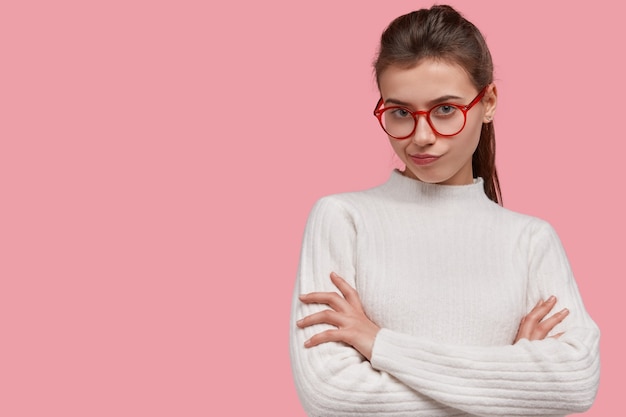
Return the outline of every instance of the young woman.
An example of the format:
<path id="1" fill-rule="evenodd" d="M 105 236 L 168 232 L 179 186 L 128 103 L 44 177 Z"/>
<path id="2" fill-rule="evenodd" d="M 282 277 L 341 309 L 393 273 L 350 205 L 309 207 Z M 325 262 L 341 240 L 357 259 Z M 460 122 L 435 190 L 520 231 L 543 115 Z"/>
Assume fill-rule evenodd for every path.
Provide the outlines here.
<path id="1" fill-rule="evenodd" d="M 302 403 L 309 416 L 554 416 L 587 410 L 595 398 L 599 377 L 599 331 L 584 307 L 560 241 L 552 228 L 544 221 L 502 208 L 496 171 L 493 121 L 497 100 L 490 53 L 480 32 L 452 8 L 443 5 L 397 17 L 383 33 L 375 68 L 381 98 L 374 113 L 406 169 L 393 172 L 386 183 L 370 190 L 324 197 L 313 208 L 306 227 L 292 311 L 291 350 L 293 373 Z"/>

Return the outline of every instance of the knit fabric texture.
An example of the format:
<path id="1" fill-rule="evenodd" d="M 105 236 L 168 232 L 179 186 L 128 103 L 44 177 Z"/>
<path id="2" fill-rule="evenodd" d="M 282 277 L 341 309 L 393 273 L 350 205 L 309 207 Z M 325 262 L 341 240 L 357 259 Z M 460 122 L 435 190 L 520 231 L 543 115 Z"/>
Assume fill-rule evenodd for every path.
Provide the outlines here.
<path id="1" fill-rule="evenodd" d="M 301 402 L 309 416 L 392 416 L 396 417 L 525 416 L 561 416 L 589 409 L 595 397 L 599 379 L 599 329 L 586 312 L 560 239 L 548 222 L 503 208 L 486 197 L 480 177 L 470 185 L 452 186 L 429 184 L 405 177 L 395 170 L 386 183 L 369 190 L 323 197 L 314 205 L 306 226 L 291 313 L 290 346 L 293 375 Z M 333 326 L 321 324 L 298 330 L 294 321 L 329 307 L 320 304 L 304 305 L 296 296 L 314 291 L 338 291 L 328 278 L 332 270 L 348 281 L 358 292 L 368 317 L 380 327 L 369 362 L 349 345 L 333 342 L 306 349 L 303 345 L 308 338 Z M 552 294 L 559 299 L 553 313 L 567 307 L 571 313 L 551 334 L 565 332 L 561 337 L 513 343 L 522 317 Z"/>

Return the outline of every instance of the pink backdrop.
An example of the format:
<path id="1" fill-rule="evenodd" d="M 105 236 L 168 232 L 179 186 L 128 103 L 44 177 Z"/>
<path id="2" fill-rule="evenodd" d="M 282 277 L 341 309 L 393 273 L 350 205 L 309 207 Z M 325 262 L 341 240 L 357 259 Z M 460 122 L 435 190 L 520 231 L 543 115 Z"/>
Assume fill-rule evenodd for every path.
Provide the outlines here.
<path id="1" fill-rule="evenodd" d="M 384 181 L 396 162 L 371 112 L 377 97 L 370 66 L 381 30 L 396 16 L 432 3 L 369 1 L 322 2 L 268 1 L 229 2 L 185 1 L 58 1 L 3 2 L 0 8 L 0 332 L 0 415 L 7 416 L 304 416 L 292 382 L 288 352 L 289 308 L 304 224 L 313 202 L 324 194 L 366 188 Z M 494 1 L 452 2 L 484 32 L 494 57 L 500 100 L 497 114 L 498 162 L 506 207 L 545 218 L 557 229 L 568 253 L 588 310 L 602 328 L 602 379 L 597 401 L 587 416 L 614 416 L 624 372 L 622 327 L 624 224 L 623 182 L 625 66 L 621 58 L 626 30 L 616 2 Z"/>

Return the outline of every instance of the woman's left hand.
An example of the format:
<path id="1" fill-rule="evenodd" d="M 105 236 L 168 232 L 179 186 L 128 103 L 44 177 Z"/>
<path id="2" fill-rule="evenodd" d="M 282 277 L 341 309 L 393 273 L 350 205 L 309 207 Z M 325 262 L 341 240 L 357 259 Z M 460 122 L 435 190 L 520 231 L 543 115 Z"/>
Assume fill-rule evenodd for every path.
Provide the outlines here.
<path id="1" fill-rule="evenodd" d="M 367 360 L 371 359 L 373 345 L 377 334 L 380 328 L 367 317 L 364 311 L 357 291 L 333 271 L 330 275 L 331 280 L 341 293 L 343 297 L 335 292 L 317 292 L 300 295 L 299 299 L 305 304 L 325 304 L 332 308 L 306 316 L 297 322 L 298 327 L 303 328 L 317 324 L 330 324 L 338 329 L 330 329 L 314 335 L 305 342 L 305 347 L 309 348 L 327 342 L 342 342 L 351 346 L 361 353 Z"/>
<path id="2" fill-rule="evenodd" d="M 569 313 L 569 309 L 563 309 L 546 319 L 546 317 L 556 305 L 556 297 L 552 296 L 545 300 L 540 300 L 532 310 L 525 316 L 521 320 L 516 337 L 513 344 L 517 343 L 520 339 L 537 340 L 544 340 L 552 330 L 561 322 L 566 318 Z M 558 338 L 564 333 L 563 332 L 548 337 L 553 338 Z"/>

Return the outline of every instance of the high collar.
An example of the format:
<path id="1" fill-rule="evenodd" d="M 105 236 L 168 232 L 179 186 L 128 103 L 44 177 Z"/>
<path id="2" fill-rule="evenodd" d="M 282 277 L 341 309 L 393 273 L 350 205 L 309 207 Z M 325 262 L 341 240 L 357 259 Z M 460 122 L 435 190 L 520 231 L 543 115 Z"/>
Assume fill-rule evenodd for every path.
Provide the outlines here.
<path id="1" fill-rule="evenodd" d="M 399 170 L 393 170 L 389 179 L 383 186 L 389 190 L 400 199 L 406 201 L 412 201 L 433 204 L 468 204 L 472 203 L 479 204 L 490 203 L 491 201 L 486 195 L 484 189 L 484 182 L 482 178 L 475 178 L 471 184 L 463 185 L 446 185 L 426 183 L 421 181 L 404 176 Z"/>

